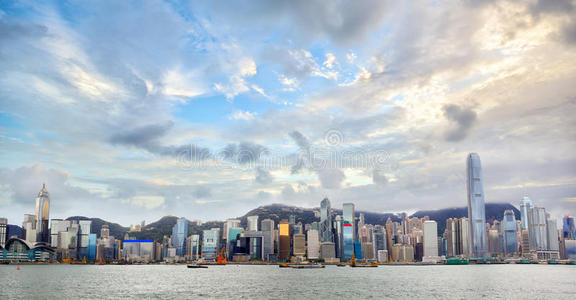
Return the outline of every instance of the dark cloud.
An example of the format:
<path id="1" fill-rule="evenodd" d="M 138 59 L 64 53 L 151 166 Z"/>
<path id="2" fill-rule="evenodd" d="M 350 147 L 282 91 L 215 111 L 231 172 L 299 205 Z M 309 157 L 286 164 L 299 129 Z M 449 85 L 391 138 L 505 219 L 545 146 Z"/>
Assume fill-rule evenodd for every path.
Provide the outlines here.
<path id="1" fill-rule="evenodd" d="M 210 149 L 201 147 L 194 145 L 170 145 L 166 146 L 161 144 L 159 140 L 166 135 L 173 126 L 172 122 L 161 124 L 152 124 L 136 128 L 123 132 L 117 133 L 110 138 L 110 142 L 115 145 L 131 146 L 144 149 L 151 153 L 163 156 L 171 156 L 178 157 L 186 161 L 193 161 L 204 160 L 212 157 Z"/>
<path id="2" fill-rule="evenodd" d="M 317 38 L 326 38 L 339 45 L 350 45 L 365 38 L 366 34 L 376 28 L 383 22 L 388 6 L 388 1 L 373 0 L 341 1 L 305 0 L 286 0 L 274 1 L 258 0 L 256 1 L 237 1 L 223 4 L 216 1 L 208 1 L 209 14 L 217 20 L 226 20 L 230 27 L 235 29 L 250 26 L 256 26 L 264 28 L 286 24 L 288 29 L 287 33 L 290 39 L 307 42 Z M 239 28 L 238 23 L 242 24 Z"/>
<path id="3" fill-rule="evenodd" d="M 374 169 L 372 173 L 372 177 L 374 185 L 375 184 L 385 185 L 388 183 L 388 179 L 382 170 Z"/>
<path id="4" fill-rule="evenodd" d="M 305 151 L 309 151 L 310 147 L 310 144 L 308 140 L 303 134 L 298 131 L 293 131 L 288 135 L 294 140 L 301 150 Z"/>
<path id="5" fill-rule="evenodd" d="M 194 191 L 194 196 L 201 199 L 204 198 L 211 198 L 212 196 L 212 192 L 210 188 L 206 186 L 202 185 L 197 187 L 196 187 Z"/>
<path id="6" fill-rule="evenodd" d="M 173 126 L 173 122 L 169 122 L 162 124 L 154 124 L 143 126 L 122 132 L 114 134 L 110 139 L 111 144 L 127 145 L 139 147 L 146 147 L 151 144 L 155 143 L 160 138 L 166 135 Z"/>
<path id="7" fill-rule="evenodd" d="M 329 189 L 340 189 L 342 183 L 346 177 L 342 171 L 338 169 L 321 169 L 317 171 L 318 177 L 321 183 L 322 187 Z"/>
<path id="8" fill-rule="evenodd" d="M 257 167 L 256 170 L 256 174 L 255 181 L 260 184 L 265 185 L 270 184 L 274 179 L 270 172 L 260 167 Z"/>
<path id="9" fill-rule="evenodd" d="M 452 126 L 445 134 L 446 140 L 451 142 L 460 141 L 465 138 L 476 121 L 477 117 L 477 113 L 470 109 L 461 107 L 453 104 L 448 104 L 450 105 L 445 105 L 443 109 L 445 118 L 451 122 Z"/>
<path id="10" fill-rule="evenodd" d="M 249 142 L 243 142 L 236 144 L 229 144 L 219 153 L 221 157 L 227 160 L 240 164 L 245 164 L 257 162 L 259 160 L 265 155 L 269 153 L 268 149 L 261 145 Z"/>

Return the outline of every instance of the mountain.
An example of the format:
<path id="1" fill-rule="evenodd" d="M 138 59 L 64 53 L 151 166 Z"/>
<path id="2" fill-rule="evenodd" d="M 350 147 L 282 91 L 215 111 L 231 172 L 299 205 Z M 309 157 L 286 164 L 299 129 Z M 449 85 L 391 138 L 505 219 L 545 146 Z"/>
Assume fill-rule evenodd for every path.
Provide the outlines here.
<path id="1" fill-rule="evenodd" d="M 82 216 L 75 216 L 65 219 L 68 220 L 92 220 L 91 233 L 96 233 L 98 238 L 100 235 L 101 227 L 106 224 L 109 228 L 111 236 L 122 239 L 124 235 L 129 229 L 128 227 L 124 227 L 119 224 L 115 223 L 108 222 L 99 218 L 90 218 Z"/>
<path id="2" fill-rule="evenodd" d="M 438 226 L 438 233 L 440 234 L 444 232 L 446 225 L 446 219 L 451 218 L 459 218 L 468 216 L 468 211 L 467 207 L 461 207 L 459 208 L 449 208 L 437 210 L 419 211 L 411 215 L 410 217 L 420 217 L 429 216 L 431 220 L 437 221 Z M 485 208 L 486 217 L 486 221 L 491 223 L 495 220 L 502 220 L 503 218 L 504 211 L 509 209 L 514 211 L 515 216 L 516 220 L 520 220 L 520 212 L 517 208 L 510 204 L 504 203 L 486 203 Z"/>
<path id="3" fill-rule="evenodd" d="M 97 218 L 90 218 L 77 216 L 66 219 L 68 220 L 92 220 L 92 227 L 91 231 L 99 236 L 102 225 L 107 224 L 110 229 L 110 234 L 122 240 L 127 232 L 130 237 L 138 239 L 152 239 L 158 241 L 162 241 L 165 236 L 168 237 L 172 235 L 172 228 L 180 217 L 172 216 L 165 216 L 155 222 L 148 224 L 142 228 L 141 232 L 128 232 L 129 228 Z M 302 222 L 302 224 L 307 224 L 319 221 L 319 217 L 316 217 L 319 208 L 304 208 L 279 204 L 270 204 L 272 205 L 261 206 L 250 211 L 244 215 L 239 217 L 242 226 L 247 226 L 247 217 L 257 215 L 260 221 L 264 219 L 273 219 L 277 225 L 283 219 L 289 219 L 289 215 L 294 215 L 296 222 Z M 431 220 L 435 220 L 438 224 L 438 235 L 443 234 L 447 218 L 456 218 L 467 217 L 467 207 L 460 207 L 458 208 L 450 208 L 435 210 L 419 211 L 409 216 L 412 217 L 420 217 L 429 216 Z M 519 209 L 510 204 L 500 203 L 487 203 L 485 209 L 487 222 L 491 222 L 495 220 L 501 220 L 505 210 L 510 209 L 514 211 L 517 220 L 521 219 Z M 401 222 L 401 216 L 391 213 L 380 213 L 374 212 L 356 211 L 356 217 L 363 212 L 366 224 L 384 225 L 388 218 L 396 222 Z M 224 221 L 211 221 L 200 225 L 190 222 L 188 230 L 190 234 L 198 234 L 205 230 L 213 228 L 223 228 Z M 343 212 L 338 209 L 333 209 L 336 214 L 340 214 Z"/>

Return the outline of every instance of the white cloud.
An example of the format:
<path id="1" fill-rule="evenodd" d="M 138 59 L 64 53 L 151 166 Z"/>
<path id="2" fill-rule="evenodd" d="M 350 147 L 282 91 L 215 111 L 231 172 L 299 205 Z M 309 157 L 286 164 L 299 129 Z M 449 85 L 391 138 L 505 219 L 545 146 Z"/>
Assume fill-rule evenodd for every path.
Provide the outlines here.
<path id="1" fill-rule="evenodd" d="M 331 69 L 337 64 L 336 57 L 333 53 L 329 53 L 329 52 L 325 54 L 326 58 L 323 64 L 326 67 L 330 69 Z"/>
<path id="2" fill-rule="evenodd" d="M 258 113 L 247 111 L 243 111 L 239 110 L 228 116 L 229 119 L 232 120 L 242 120 L 249 121 L 254 120 L 254 119 L 257 114 Z"/>

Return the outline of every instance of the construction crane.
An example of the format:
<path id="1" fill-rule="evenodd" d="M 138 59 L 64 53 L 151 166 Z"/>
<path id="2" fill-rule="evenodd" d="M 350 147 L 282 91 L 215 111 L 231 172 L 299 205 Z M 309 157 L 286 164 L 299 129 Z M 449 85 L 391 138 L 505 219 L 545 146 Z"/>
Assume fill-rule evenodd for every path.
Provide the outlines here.
<path id="1" fill-rule="evenodd" d="M 217 259 L 217 264 L 222 265 L 223 265 L 227 264 L 227 260 L 224 254 L 225 248 L 222 248 L 220 253 L 218 254 Z"/>

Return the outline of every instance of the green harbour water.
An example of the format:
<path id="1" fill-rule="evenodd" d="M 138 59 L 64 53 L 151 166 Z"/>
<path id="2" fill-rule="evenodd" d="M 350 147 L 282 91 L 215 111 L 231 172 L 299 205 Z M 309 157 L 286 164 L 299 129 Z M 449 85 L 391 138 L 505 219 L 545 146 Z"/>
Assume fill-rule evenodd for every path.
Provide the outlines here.
<path id="1" fill-rule="evenodd" d="M 506 265 L 422 266 L 381 266 L 377 268 L 357 268 L 328 266 L 323 269 L 291 269 L 268 265 L 238 265 L 214 266 L 207 269 L 189 269 L 184 265 L 21 265 L 18 271 L 16 265 L 0 265 L 0 299 L 196 299 L 200 298 L 215 299 L 576 299 L 576 266 L 560 265 Z"/>

